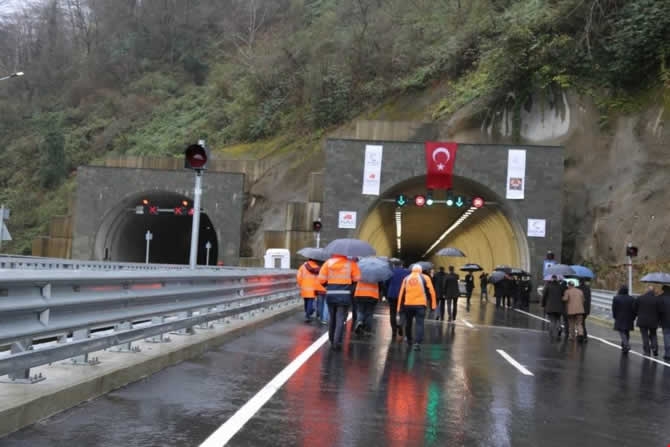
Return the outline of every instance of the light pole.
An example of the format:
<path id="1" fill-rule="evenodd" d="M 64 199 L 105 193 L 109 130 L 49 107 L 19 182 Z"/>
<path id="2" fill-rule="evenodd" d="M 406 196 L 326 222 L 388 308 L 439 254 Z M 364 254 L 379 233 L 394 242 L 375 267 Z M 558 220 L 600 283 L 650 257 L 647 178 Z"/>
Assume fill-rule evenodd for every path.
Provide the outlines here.
<path id="1" fill-rule="evenodd" d="M 145 255 L 145 263 L 147 264 L 149 263 L 150 247 L 150 243 L 153 238 L 153 235 L 148 229 L 145 235 L 146 246 Z"/>
<path id="2" fill-rule="evenodd" d="M 2 77 L 0 77 L 0 81 L 16 77 L 20 77 L 24 75 L 24 73 L 22 72 L 16 72 L 9 75 Z"/>
<path id="3" fill-rule="evenodd" d="M 212 245 L 208 240 L 205 245 L 206 251 L 206 265 L 209 265 L 210 254 L 210 250 L 212 247 Z"/>

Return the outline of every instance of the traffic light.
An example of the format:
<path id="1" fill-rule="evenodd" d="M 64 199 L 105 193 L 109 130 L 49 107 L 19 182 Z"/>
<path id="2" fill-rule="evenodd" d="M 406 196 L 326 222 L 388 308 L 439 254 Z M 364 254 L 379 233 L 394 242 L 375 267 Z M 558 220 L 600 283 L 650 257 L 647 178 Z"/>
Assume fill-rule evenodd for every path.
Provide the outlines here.
<path id="1" fill-rule="evenodd" d="M 637 257 L 638 255 L 638 247 L 628 245 L 626 249 L 626 256 L 631 257 Z"/>
<path id="2" fill-rule="evenodd" d="M 426 197 L 422 195 L 418 195 L 414 197 L 414 201 L 415 205 L 419 207 L 423 207 L 426 203 Z"/>
<path id="3" fill-rule="evenodd" d="M 313 231 L 317 233 L 321 231 L 322 225 L 322 223 L 321 222 L 317 220 L 318 221 L 313 221 L 312 228 L 313 226 Z"/>
<path id="4" fill-rule="evenodd" d="M 450 190 L 448 190 L 447 193 L 446 205 L 449 207 L 453 206 L 454 205 L 454 201 L 453 192 Z"/>
<path id="5" fill-rule="evenodd" d="M 483 198 L 481 197 L 474 197 L 472 200 L 472 206 L 475 208 L 481 208 L 484 206 L 485 202 Z"/>
<path id="6" fill-rule="evenodd" d="M 184 167 L 190 169 L 199 171 L 205 169 L 207 164 L 208 156 L 207 151 L 203 145 L 199 144 L 192 144 L 185 149 L 184 156 L 185 154 L 184 163 Z"/>
<path id="7" fill-rule="evenodd" d="M 148 214 L 153 215 L 157 215 L 159 214 L 159 210 L 157 205 L 151 205 L 147 207 L 148 213 Z"/>
<path id="8" fill-rule="evenodd" d="M 465 199 L 463 196 L 459 195 L 456 198 L 454 203 L 456 207 L 460 208 L 464 206 L 465 204 Z"/>
<path id="9" fill-rule="evenodd" d="M 430 190 L 427 192 L 425 204 L 427 206 L 432 206 L 434 202 L 433 196 L 433 192 Z"/>
<path id="10" fill-rule="evenodd" d="M 396 205 L 400 207 L 403 207 L 407 205 L 408 200 L 406 195 L 404 194 L 400 194 L 396 196 Z"/>

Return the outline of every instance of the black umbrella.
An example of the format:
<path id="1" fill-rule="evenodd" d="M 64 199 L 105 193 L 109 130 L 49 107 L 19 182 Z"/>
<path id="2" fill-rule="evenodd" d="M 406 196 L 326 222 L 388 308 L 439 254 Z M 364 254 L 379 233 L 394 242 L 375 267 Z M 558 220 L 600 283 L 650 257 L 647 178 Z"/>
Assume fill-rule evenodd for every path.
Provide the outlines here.
<path id="1" fill-rule="evenodd" d="M 436 254 L 437 256 L 454 257 L 466 257 L 465 253 L 460 250 L 456 248 L 450 247 L 445 247 L 447 248 L 440 249 Z"/>
<path id="2" fill-rule="evenodd" d="M 304 257 L 309 259 L 313 259 L 319 261 L 326 261 L 329 257 L 323 248 L 306 247 L 298 251 L 297 254 Z"/>
<path id="3" fill-rule="evenodd" d="M 336 239 L 325 247 L 325 251 L 329 256 L 336 255 L 340 255 L 350 257 L 364 257 L 373 256 L 377 253 L 372 246 L 366 242 L 356 239 Z"/>
<path id="4" fill-rule="evenodd" d="M 461 272 L 462 271 L 472 272 L 483 271 L 483 269 L 480 265 L 473 263 L 469 263 L 460 268 Z"/>
<path id="5" fill-rule="evenodd" d="M 515 276 L 530 276 L 530 274 L 524 270 L 519 268 L 511 268 L 509 274 Z"/>
<path id="6" fill-rule="evenodd" d="M 494 271 L 501 272 L 508 274 L 511 274 L 512 272 L 512 268 L 508 266 L 504 265 L 500 265 L 495 267 Z"/>
<path id="7" fill-rule="evenodd" d="M 379 258 L 369 257 L 361 259 L 358 263 L 361 273 L 361 281 L 369 283 L 375 283 L 385 281 L 393 276 L 393 272 L 388 262 Z"/>
<path id="8" fill-rule="evenodd" d="M 500 271 L 496 270 L 490 274 L 488 280 L 490 283 L 494 284 L 504 279 L 506 275 L 505 272 Z"/>

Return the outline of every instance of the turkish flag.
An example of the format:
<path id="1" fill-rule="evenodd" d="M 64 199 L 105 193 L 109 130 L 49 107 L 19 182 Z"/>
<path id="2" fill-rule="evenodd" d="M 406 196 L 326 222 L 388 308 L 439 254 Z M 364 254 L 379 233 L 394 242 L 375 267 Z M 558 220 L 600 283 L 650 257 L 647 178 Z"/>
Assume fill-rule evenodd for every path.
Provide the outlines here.
<path id="1" fill-rule="evenodd" d="M 425 151 L 427 175 L 426 178 L 426 187 L 429 189 L 449 189 L 452 185 L 452 175 L 455 162 L 458 144 L 453 142 L 425 142 Z"/>

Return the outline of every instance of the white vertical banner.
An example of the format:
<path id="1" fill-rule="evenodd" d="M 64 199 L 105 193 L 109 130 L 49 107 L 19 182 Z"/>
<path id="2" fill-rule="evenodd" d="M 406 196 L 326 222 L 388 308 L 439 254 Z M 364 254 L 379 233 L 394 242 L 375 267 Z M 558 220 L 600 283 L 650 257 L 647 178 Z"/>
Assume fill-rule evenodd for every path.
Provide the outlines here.
<path id="1" fill-rule="evenodd" d="M 374 195 L 378 196 L 380 193 L 380 183 L 383 147 L 380 145 L 366 145 L 364 167 L 362 193 L 364 195 Z"/>
<path id="2" fill-rule="evenodd" d="M 509 149 L 508 152 L 507 188 L 506 197 L 508 199 L 524 199 L 526 162 L 526 150 Z"/>

